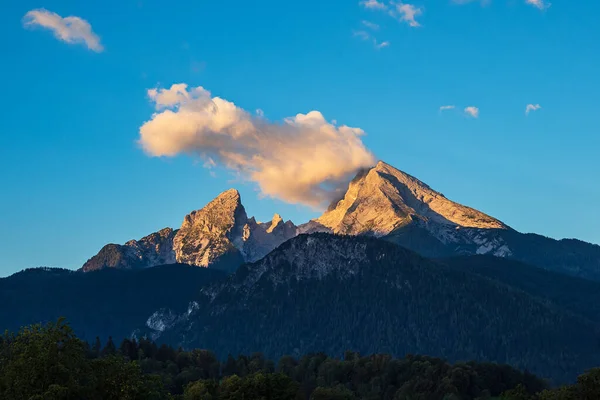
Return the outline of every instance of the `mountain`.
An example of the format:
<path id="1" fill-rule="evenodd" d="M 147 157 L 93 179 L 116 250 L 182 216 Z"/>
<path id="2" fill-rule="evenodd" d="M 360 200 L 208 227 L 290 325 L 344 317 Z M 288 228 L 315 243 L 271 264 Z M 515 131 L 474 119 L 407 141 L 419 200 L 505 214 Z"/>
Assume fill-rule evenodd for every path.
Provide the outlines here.
<path id="1" fill-rule="evenodd" d="M 595 323 L 600 324 L 600 282 L 573 277 L 547 270 L 510 259 L 480 255 L 473 256 L 460 256 L 436 260 L 449 267 L 488 278 L 522 291 L 548 302 L 571 313 L 579 315 Z"/>
<path id="2" fill-rule="evenodd" d="M 138 241 L 134 240 L 129 241 L 123 245 L 109 244 L 103 247 L 100 252 L 85 263 L 82 268 L 83 272 L 88 272 L 106 268 L 129 269 L 136 269 L 168 264 L 172 264 L 176 262 L 175 252 L 173 250 L 173 240 L 177 232 L 170 228 L 166 228 L 151 234 L 143 238 Z"/>
<path id="3" fill-rule="evenodd" d="M 383 162 L 379 162 L 375 167 L 360 172 L 353 180 L 343 198 L 333 203 L 321 217 L 299 227 L 300 232 L 329 232 L 354 235 L 367 235 L 384 238 L 428 257 L 446 257 L 456 255 L 485 254 L 517 260 L 551 270 L 589 279 L 600 280 L 600 246 L 574 240 L 556 240 L 533 234 L 522 234 L 500 221 L 481 212 L 452 201 L 419 180 Z"/>
<path id="4" fill-rule="evenodd" d="M 439 235 L 450 234 L 449 230 L 458 227 L 488 229 L 509 229 L 505 224 L 483 213 L 451 201 L 419 180 L 380 161 L 374 168 L 360 172 L 352 181 L 343 199 L 330 207 L 316 222 L 328 228 L 335 233 L 355 235 L 370 234 L 380 237 L 387 235 L 397 229 L 415 222 L 433 225 L 440 230 Z"/>
<path id="5" fill-rule="evenodd" d="M 197 295 L 202 286 L 225 278 L 226 274 L 220 271 L 177 264 L 172 264 L 148 269 L 136 270 L 122 270 L 113 268 L 85 273 L 78 271 L 47 268 L 29 269 L 0 280 L 0 329 L 14 331 L 25 325 L 54 321 L 64 316 L 80 337 L 91 342 L 98 336 L 105 342 L 110 335 L 117 341 L 129 336 L 135 328 L 146 323 L 148 318 L 156 309 L 167 308 L 177 313 L 185 312 L 189 304 Z"/>
<path id="6" fill-rule="evenodd" d="M 244 262 L 257 261 L 284 242 L 299 234 L 320 232 L 381 237 L 431 258 L 481 254 L 513 259 L 554 271 L 600 281 L 600 246 L 571 239 L 556 240 L 533 234 L 520 233 L 499 220 L 479 211 L 450 200 L 418 179 L 380 161 L 375 167 L 360 171 L 351 182 L 342 199 L 333 203 L 322 216 L 298 227 L 290 221 L 285 222 L 277 213 L 270 222 L 261 223 L 247 216 L 238 192 L 232 189 L 222 193 L 203 208 L 187 215 L 178 231 L 167 228 L 137 241 L 133 240 L 123 245 L 109 244 L 83 265 L 83 271 L 107 268 L 137 269 L 175 262 L 232 271 Z"/>
<path id="7" fill-rule="evenodd" d="M 137 269 L 153 267 L 157 265 L 176 263 L 233 271 L 245 261 L 252 262 L 261 258 L 280 244 L 296 235 L 296 226 L 290 221 L 285 222 L 277 213 L 269 223 L 259 223 L 253 218 L 248 218 L 238 191 L 234 188 L 222 193 L 203 208 L 186 215 L 179 230 L 167 228 L 138 240 L 132 240 L 123 245 L 109 244 L 103 247 L 100 252 L 85 263 L 81 269 L 86 272 L 107 268 L 130 269 Z"/>
<path id="8" fill-rule="evenodd" d="M 316 234 L 299 236 L 286 242 L 258 262 L 243 265 L 224 282 L 204 288 L 186 313 L 176 316 L 168 310 L 159 310 L 152 317 L 152 324 L 144 331 L 154 338 L 176 345 L 211 348 L 221 356 L 258 351 L 275 358 L 285 354 L 301 354 L 321 351 L 340 356 L 348 349 L 367 354 L 382 352 L 403 356 L 408 353 L 420 353 L 447 358 L 452 361 L 473 359 L 506 363 L 561 382 L 571 379 L 586 369 L 600 364 L 600 346 L 597 323 L 517 288 L 486 277 L 429 260 L 391 243 L 375 238 Z"/>
<path id="9" fill-rule="evenodd" d="M 243 226 L 248 218 L 242 205 L 239 193 L 235 190 L 229 190 L 222 193 L 200 210 L 192 212 L 185 217 L 183 222 L 173 241 L 173 246 L 177 261 L 192 265 L 207 267 L 223 257 L 238 265 L 243 262 L 243 257 L 234 243 L 241 239 Z"/>

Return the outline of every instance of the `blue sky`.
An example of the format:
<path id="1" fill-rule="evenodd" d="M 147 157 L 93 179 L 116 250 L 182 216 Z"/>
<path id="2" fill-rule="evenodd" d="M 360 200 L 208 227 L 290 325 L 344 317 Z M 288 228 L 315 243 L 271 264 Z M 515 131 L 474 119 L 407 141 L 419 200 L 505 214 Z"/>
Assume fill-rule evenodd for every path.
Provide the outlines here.
<path id="1" fill-rule="evenodd" d="M 520 231 L 534 232 L 557 238 L 573 237 L 600 244 L 599 126 L 597 114 L 600 89 L 600 28 L 595 20 L 600 11 L 598 1 L 557 1 L 543 11 L 523 0 L 496 0 L 458 5 L 449 0 L 424 0 L 405 3 L 419 10 L 412 27 L 406 13 L 370 9 L 356 1 L 174 1 L 21 1 L 4 6 L 0 18 L 0 48 L 4 95 L 0 97 L 3 124 L 0 135 L 0 167 L 2 183 L 0 202 L 0 277 L 30 266 L 78 267 L 108 242 L 121 243 L 167 226 L 178 227 L 186 213 L 199 208 L 230 186 L 239 189 L 248 213 L 266 221 L 275 211 L 299 224 L 320 214 L 312 208 L 260 196 L 256 183 L 241 180 L 223 168 L 207 169 L 195 156 L 151 157 L 139 145 L 140 128 L 156 111 L 146 92 L 152 88 L 167 88 L 176 83 L 200 86 L 250 112 L 260 108 L 271 122 L 317 109 L 327 119 L 366 131 L 361 139 L 375 157 L 414 175 L 452 199 L 495 216 Z M 41 27 L 24 27 L 24 14 L 39 8 L 88 21 L 99 43 L 67 43 Z M 464 113 L 465 107 L 478 107 L 478 119 Z M 527 104 L 539 104 L 542 108 L 525 115 Z M 440 112 L 443 105 L 454 105 L 456 109 Z M 380 26 L 376 31 L 361 21 Z"/>

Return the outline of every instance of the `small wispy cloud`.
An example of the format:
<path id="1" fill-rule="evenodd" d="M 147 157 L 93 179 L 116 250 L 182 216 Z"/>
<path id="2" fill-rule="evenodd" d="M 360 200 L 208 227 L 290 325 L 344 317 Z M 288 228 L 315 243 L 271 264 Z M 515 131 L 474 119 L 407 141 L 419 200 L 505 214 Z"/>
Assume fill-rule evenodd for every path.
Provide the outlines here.
<path id="1" fill-rule="evenodd" d="M 549 8 L 551 5 L 552 4 L 545 0 L 525 0 L 526 4 L 527 4 L 531 5 L 541 10 L 545 10 Z"/>
<path id="2" fill-rule="evenodd" d="M 453 105 L 444 105 L 439 108 L 439 111 L 443 111 L 455 109 L 455 106 Z"/>
<path id="3" fill-rule="evenodd" d="M 378 42 L 375 38 L 374 43 L 376 49 L 380 49 L 391 46 L 389 41 Z"/>
<path id="4" fill-rule="evenodd" d="M 353 31 L 353 36 L 356 37 L 357 37 L 363 40 L 369 40 L 371 37 L 371 35 L 367 32 L 363 30 L 359 30 L 357 31 Z"/>
<path id="5" fill-rule="evenodd" d="M 366 27 L 368 28 L 376 31 L 379 30 L 380 26 L 378 24 L 365 20 L 364 20 L 360 23 Z"/>
<path id="6" fill-rule="evenodd" d="M 478 107 L 473 106 L 469 106 L 464 109 L 464 112 L 468 115 L 474 118 L 478 118 L 480 112 Z"/>
<path id="7" fill-rule="evenodd" d="M 207 157 L 203 165 L 204 168 L 211 169 L 216 167 L 216 163 L 215 162 L 212 158 L 208 157 Z"/>
<path id="8" fill-rule="evenodd" d="M 526 112 L 525 110 L 526 115 L 529 115 L 530 112 L 535 111 L 536 111 L 542 108 L 539 104 L 528 104 L 526 107 Z"/>
<path id="9" fill-rule="evenodd" d="M 37 26 L 51 30 L 56 38 L 70 44 L 85 44 L 88 49 L 97 52 L 101 52 L 105 49 L 100 42 L 99 36 L 94 33 L 89 22 L 79 17 L 75 16 L 62 17 L 56 13 L 43 9 L 35 9 L 26 13 L 23 19 L 23 25 L 28 28 Z"/>
<path id="10" fill-rule="evenodd" d="M 386 41 L 380 42 L 368 32 L 363 30 L 359 30 L 357 31 L 353 31 L 353 36 L 365 41 L 371 41 L 376 49 L 381 49 L 390 46 L 390 42 Z"/>
<path id="11" fill-rule="evenodd" d="M 452 3 L 459 5 L 463 5 L 473 3 L 481 3 L 482 7 L 483 5 L 487 5 L 492 1 L 490 0 L 452 0 Z"/>
<path id="12" fill-rule="evenodd" d="M 392 3 L 395 8 L 390 11 L 390 15 L 399 20 L 408 23 L 412 27 L 421 27 L 420 23 L 415 19 L 424 13 L 422 9 L 411 4 L 399 2 L 397 3 Z"/>
<path id="13" fill-rule="evenodd" d="M 384 3 L 377 0 L 364 0 L 360 2 L 361 5 L 368 9 L 379 10 L 387 10 L 388 6 Z"/>

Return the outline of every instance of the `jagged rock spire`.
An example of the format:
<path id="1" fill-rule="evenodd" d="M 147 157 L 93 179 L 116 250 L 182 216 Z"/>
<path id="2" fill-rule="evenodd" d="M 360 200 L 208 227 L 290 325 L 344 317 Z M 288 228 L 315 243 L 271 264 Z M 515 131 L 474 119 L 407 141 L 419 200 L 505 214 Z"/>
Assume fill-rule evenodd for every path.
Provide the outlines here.
<path id="1" fill-rule="evenodd" d="M 222 193 L 200 210 L 194 211 L 186 216 L 177 234 L 173 240 L 173 244 L 177 262 L 207 267 L 219 257 L 228 252 L 237 252 L 234 242 L 242 237 L 242 230 L 247 221 L 247 216 L 238 191 L 233 188 Z"/>

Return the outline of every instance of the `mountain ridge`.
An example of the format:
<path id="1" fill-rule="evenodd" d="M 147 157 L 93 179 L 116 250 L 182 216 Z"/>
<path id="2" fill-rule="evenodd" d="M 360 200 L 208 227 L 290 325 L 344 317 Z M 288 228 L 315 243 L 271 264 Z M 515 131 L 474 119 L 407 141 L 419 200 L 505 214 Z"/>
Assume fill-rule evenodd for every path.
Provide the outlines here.
<path id="1" fill-rule="evenodd" d="M 248 218 L 239 193 L 236 189 L 229 189 L 219 195 L 202 208 L 191 212 L 185 216 L 179 229 L 165 228 L 138 240 L 130 240 L 123 245 L 109 244 L 103 247 L 98 254 L 87 261 L 81 269 L 85 272 L 107 268 L 136 269 L 153 267 L 158 265 L 178 263 L 220 269 L 231 272 L 245 261 L 256 261 L 283 242 L 297 234 L 297 227 L 290 221 L 284 221 L 280 214 L 275 214 L 272 220 L 266 223 L 257 222 L 254 217 Z"/>
<path id="2" fill-rule="evenodd" d="M 82 267 L 84 271 L 106 268 L 144 268 L 172 262 L 222 269 L 231 272 L 244 262 L 255 262 L 284 242 L 300 234 L 323 232 L 381 237 L 426 256 L 436 258 L 457 255 L 479 254 L 510 258 L 551 270 L 590 279 L 600 280 L 600 246 L 581 241 L 564 239 L 559 241 L 538 235 L 520 233 L 503 222 L 480 211 L 453 201 L 415 177 L 380 161 L 373 167 L 358 171 L 341 198 L 333 202 L 321 216 L 298 226 L 276 214 L 270 222 L 261 223 L 247 216 L 238 191 L 231 189 L 222 193 L 204 207 L 187 215 L 178 231 L 167 228 L 136 241 L 130 241 L 123 245 L 108 244 Z"/>

